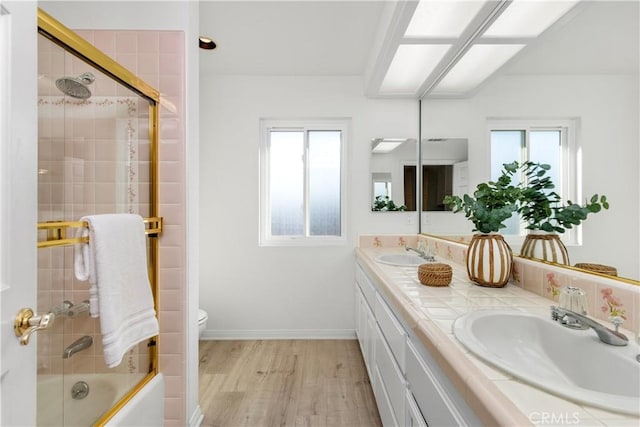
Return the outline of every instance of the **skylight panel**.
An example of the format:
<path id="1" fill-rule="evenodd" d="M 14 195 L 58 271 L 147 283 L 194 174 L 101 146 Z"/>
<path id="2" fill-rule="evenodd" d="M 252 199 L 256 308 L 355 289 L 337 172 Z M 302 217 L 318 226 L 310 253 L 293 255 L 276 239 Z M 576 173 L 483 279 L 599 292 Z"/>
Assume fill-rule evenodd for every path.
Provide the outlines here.
<path id="1" fill-rule="evenodd" d="M 450 47 L 450 45 L 399 45 L 381 86 L 380 93 L 408 94 L 415 94 L 418 90 L 424 81 L 431 73 L 444 56 Z"/>
<path id="2" fill-rule="evenodd" d="M 421 0 L 418 5 L 410 22 L 405 33 L 406 38 L 417 37 L 452 38 L 459 37 L 479 11 L 484 4 L 484 1 L 469 1 Z"/>
<path id="3" fill-rule="evenodd" d="M 441 81 L 432 92 L 434 94 L 462 94 L 476 87 L 511 58 L 526 45 L 520 44 L 504 44 L 498 45 L 481 44 L 472 46 L 469 50 Z"/>
<path id="4" fill-rule="evenodd" d="M 543 1 L 521 0 L 514 0 L 508 7 L 484 33 L 482 37 L 537 37 L 573 7 L 577 4 L 579 0 L 559 1 Z"/>

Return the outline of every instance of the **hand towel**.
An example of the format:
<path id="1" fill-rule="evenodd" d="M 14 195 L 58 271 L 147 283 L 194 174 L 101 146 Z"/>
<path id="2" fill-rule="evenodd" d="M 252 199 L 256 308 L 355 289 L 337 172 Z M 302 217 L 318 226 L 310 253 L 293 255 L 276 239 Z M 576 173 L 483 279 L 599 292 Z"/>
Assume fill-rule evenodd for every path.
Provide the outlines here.
<path id="1" fill-rule="evenodd" d="M 84 228 L 79 229 L 77 236 L 89 236 L 89 242 L 78 245 L 75 252 L 74 267 L 78 280 L 89 280 L 90 288 L 90 312 L 92 317 L 100 317 L 100 322 L 105 362 L 109 368 L 119 365 L 125 353 L 134 345 L 158 334 L 159 330 L 148 274 L 145 229 L 142 217 L 134 214 L 105 214 L 85 216 L 81 220 L 89 223 L 88 230 Z"/>

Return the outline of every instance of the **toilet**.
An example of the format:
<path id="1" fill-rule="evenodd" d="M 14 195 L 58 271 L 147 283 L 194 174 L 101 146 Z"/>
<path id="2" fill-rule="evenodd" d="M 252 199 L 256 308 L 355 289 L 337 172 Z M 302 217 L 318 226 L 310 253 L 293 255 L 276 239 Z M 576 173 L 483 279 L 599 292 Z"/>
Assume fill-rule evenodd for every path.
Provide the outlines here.
<path id="1" fill-rule="evenodd" d="M 201 338 L 203 333 L 206 328 L 208 319 L 208 315 L 206 311 L 202 309 L 198 309 L 198 317 L 199 337 Z"/>

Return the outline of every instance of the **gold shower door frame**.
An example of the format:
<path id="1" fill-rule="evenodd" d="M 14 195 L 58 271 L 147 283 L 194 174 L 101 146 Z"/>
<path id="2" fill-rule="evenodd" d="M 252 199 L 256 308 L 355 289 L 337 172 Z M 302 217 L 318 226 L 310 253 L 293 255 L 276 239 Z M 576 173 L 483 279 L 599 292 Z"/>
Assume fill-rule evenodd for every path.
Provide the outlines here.
<path id="1" fill-rule="evenodd" d="M 128 70 L 42 10 L 38 8 L 38 33 L 44 36 L 70 53 L 111 77 L 112 79 L 138 94 L 149 102 L 150 189 L 149 218 L 145 219 L 147 226 L 146 234 L 149 238 L 149 276 L 153 294 L 156 314 L 158 310 L 158 237 L 162 230 L 162 218 L 158 216 L 158 131 L 160 94 L 156 89 L 146 83 Z M 158 336 L 150 340 L 149 350 L 150 365 L 148 374 L 97 421 L 94 425 L 103 425 L 110 419 L 141 389 L 158 373 Z M 84 225 L 72 222 L 59 222 L 58 224 L 44 223 L 38 225 L 39 229 L 56 229 L 58 238 L 54 232 L 52 239 L 47 238 L 48 243 L 39 242 L 39 247 L 70 245 L 77 242 L 62 242 L 67 229 Z"/>

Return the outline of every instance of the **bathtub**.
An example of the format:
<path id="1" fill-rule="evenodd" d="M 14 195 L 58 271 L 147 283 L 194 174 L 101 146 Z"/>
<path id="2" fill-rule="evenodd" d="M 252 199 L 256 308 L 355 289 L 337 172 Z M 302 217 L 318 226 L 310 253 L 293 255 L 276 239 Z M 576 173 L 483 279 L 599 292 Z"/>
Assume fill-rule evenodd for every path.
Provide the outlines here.
<path id="1" fill-rule="evenodd" d="M 38 375 L 37 383 L 37 426 L 91 426 L 107 411 L 111 408 L 130 390 L 144 378 L 146 374 L 124 374 L 115 373 L 107 374 Z M 162 375 L 158 374 L 143 387 L 112 419 L 108 424 L 117 425 L 161 425 L 163 414 L 162 406 L 164 396 Z M 72 399 L 72 387 L 79 382 L 85 382 L 89 387 L 89 391 L 85 398 L 79 399 Z M 158 407 L 157 412 L 161 418 L 158 424 L 148 411 L 154 405 Z M 134 417 L 142 411 L 145 420 L 141 423 Z M 140 404 L 145 406 L 145 410 L 139 409 Z M 125 415 L 134 418 L 129 422 Z M 161 388 L 159 394 L 157 388 Z"/>

